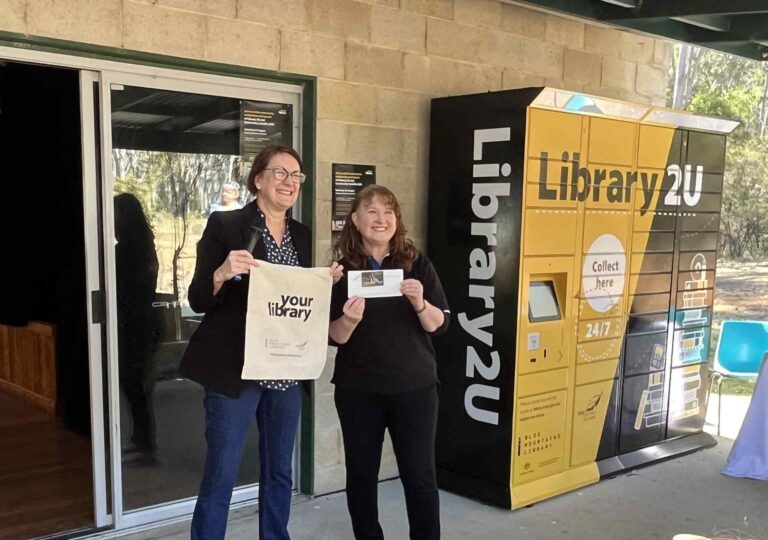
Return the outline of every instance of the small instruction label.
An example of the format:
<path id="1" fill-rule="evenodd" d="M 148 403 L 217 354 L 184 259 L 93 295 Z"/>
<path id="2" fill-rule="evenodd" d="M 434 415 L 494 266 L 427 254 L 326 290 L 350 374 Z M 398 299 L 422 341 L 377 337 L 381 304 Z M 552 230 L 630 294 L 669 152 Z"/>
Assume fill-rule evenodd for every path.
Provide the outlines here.
<path id="1" fill-rule="evenodd" d="M 534 333 L 529 333 L 527 337 L 528 345 L 528 351 L 534 351 L 539 349 L 540 345 L 540 332 Z"/>

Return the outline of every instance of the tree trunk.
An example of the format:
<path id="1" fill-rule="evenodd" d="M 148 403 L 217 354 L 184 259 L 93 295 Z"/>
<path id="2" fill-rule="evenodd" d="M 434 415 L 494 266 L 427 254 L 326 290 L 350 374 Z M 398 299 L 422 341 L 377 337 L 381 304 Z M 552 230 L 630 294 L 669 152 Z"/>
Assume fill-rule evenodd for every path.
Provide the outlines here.
<path id="1" fill-rule="evenodd" d="M 672 108 L 677 109 L 682 109 L 682 98 L 684 91 L 684 82 L 687 72 L 691 46 L 687 44 L 680 45 L 678 64 L 675 74 L 675 82 L 672 103 Z"/>
<path id="2" fill-rule="evenodd" d="M 676 109 L 687 109 L 690 104 L 699 69 L 699 63 L 704 51 L 703 49 L 686 44 L 680 46 L 679 59 L 677 69 L 675 75 L 675 85 L 673 93 L 673 100 L 672 107 Z"/>
<path id="3" fill-rule="evenodd" d="M 759 133 L 760 137 L 764 137 L 766 130 L 766 123 L 768 123 L 768 109 L 767 105 L 768 97 L 768 66 L 764 66 L 765 82 L 763 87 L 763 91 L 759 116 Z"/>

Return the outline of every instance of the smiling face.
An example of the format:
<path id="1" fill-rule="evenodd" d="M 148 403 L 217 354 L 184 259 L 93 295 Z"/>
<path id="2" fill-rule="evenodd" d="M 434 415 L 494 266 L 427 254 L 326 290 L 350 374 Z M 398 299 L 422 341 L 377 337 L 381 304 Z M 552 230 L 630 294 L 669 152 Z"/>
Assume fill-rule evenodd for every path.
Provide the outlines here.
<path id="1" fill-rule="evenodd" d="M 294 157 L 286 153 L 278 153 L 270 159 L 268 166 L 255 179 L 255 184 L 259 192 L 258 198 L 259 204 L 264 210 L 275 212 L 279 211 L 286 212 L 297 200 L 301 185 L 291 179 L 290 173 L 300 172 L 300 165 Z M 290 174 L 282 181 L 277 180 L 272 169 L 283 168 Z"/>
<path id="2" fill-rule="evenodd" d="M 362 202 L 356 211 L 351 214 L 352 221 L 359 232 L 362 238 L 364 245 L 380 247 L 385 246 L 389 246 L 391 240 L 395 234 L 397 226 L 397 218 L 394 210 L 391 205 L 387 204 L 378 196 L 374 196 L 368 201 Z"/>
<path id="3" fill-rule="evenodd" d="M 230 205 L 238 199 L 239 193 L 239 188 L 230 185 L 226 185 L 222 188 L 221 195 L 221 200 L 222 204 L 226 205 Z"/>

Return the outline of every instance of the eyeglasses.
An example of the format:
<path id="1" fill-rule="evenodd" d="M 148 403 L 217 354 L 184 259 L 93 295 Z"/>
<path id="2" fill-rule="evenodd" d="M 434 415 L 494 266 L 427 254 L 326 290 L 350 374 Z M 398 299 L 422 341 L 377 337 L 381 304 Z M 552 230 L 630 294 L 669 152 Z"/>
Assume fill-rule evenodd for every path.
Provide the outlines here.
<path id="1" fill-rule="evenodd" d="M 290 173 L 285 169 L 281 167 L 277 167 L 273 168 L 265 168 L 264 170 L 272 171 L 275 179 L 281 182 L 285 180 L 290 177 L 291 181 L 297 184 L 301 184 L 306 180 L 306 176 L 304 173 L 297 171 Z"/>

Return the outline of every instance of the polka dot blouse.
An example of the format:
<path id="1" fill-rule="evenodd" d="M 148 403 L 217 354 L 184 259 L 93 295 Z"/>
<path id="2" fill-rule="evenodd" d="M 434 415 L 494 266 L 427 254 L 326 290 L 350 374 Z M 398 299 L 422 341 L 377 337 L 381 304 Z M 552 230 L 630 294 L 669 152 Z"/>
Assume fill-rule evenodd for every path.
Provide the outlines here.
<path id="1" fill-rule="evenodd" d="M 279 246 L 271 234 L 268 228 L 265 227 L 265 231 L 263 237 L 266 249 L 266 259 L 268 263 L 292 266 L 299 266 L 298 256 L 290 233 L 289 222 L 286 216 L 285 231 L 281 244 Z M 274 390 L 285 390 L 298 384 L 297 380 L 261 380 L 257 382 L 261 387 Z M 261 220 L 265 219 L 261 209 L 257 209 Z"/>

